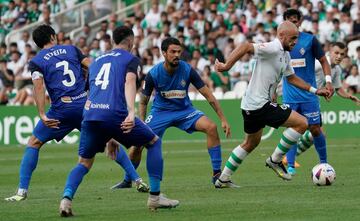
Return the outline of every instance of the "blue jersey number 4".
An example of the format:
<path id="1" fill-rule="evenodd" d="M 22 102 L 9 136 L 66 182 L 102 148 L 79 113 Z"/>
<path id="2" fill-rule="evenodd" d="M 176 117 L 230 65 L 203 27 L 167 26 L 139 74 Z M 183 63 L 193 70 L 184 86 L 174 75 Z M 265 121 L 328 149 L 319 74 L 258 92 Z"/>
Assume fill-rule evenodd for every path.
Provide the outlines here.
<path id="1" fill-rule="evenodd" d="M 101 68 L 99 72 L 96 77 L 95 81 L 95 85 L 97 86 L 101 85 L 101 89 L 105 91 L 109 83 L 109 76 L 111 65 L 111 63 L 104 63 Z"/>

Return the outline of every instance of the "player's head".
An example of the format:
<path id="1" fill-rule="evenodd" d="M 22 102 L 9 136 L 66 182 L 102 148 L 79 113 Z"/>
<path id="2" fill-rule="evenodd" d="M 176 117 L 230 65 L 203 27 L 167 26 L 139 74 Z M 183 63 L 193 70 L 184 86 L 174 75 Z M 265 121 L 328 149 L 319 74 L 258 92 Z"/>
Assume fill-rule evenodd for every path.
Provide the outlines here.
<path id="1" fill-rule="evenodd" d="M 285 50 L 290 52 L 297 42 L 299 33 L 297 28 L 296 25 L 289 21 L 285 21 L 279 25 L 277 31 L 277 36 L 281 42 L 284 49 Z"/>
<path id="2" fill-rule="evenodd" d="M 296 9 L 290 8 L 286 10 L 283 15 L 283 20 L 285 21 L 289 21 L 293 23 L 298 27 L 300 27 L 302 20 L 302 16 L 300 11 Z"/>
<path id="3" fill-rule="evenodd" d="M 331 48 L 330 51 L 330 58 L 331 64 L 333 64 L 337 65 L 341 63 L 341 62 L 345 56 L 346 47 L 344 43 L 340 42 L 337 42 L 333 43 Z"/>
<path id="4" fill-rule="evenodd" d="M 44 46 L 50 43 L 56 44 L 57 40 L 55 31 L 54 30 L 51 26 L 47 25 L 40 25 L 33 31 L 32 36 L 35 43 L 39 48 L 44 48 Z"/>
<path id="5" fill-rule="evenodd" d="M 125 46 L 128 51 L 131 51 L 133 47 L 134 39 L 134 35 L 133 31 L 129 27 L 123 26 L 119 27 L 117 27 L 113 32 L 113 40 L 116 46 L 117 45 L 121 45 Z"/>
<path id="6" fill-rule="evenodd" d="M 182 47 L 180 42 L 178 39 L 171 37 L 169 37 L 162 41 L 161 48 L 166 63 L 173 67 L 177 67 L 179 65 L 180 57 L 180 56 L 182 52 Z"/>

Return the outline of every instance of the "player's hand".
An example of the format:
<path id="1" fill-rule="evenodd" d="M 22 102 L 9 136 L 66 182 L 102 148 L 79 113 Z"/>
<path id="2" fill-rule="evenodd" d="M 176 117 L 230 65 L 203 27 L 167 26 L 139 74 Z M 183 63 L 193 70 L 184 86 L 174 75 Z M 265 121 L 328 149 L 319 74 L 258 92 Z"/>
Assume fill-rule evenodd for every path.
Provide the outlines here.
<path id="1" fill-rule="evenodd" d="M 227 120 L 223 120 L 221 124 L 221 125 L 226 136 L 226 138 L 230 138 L 231 136 L 231 131 L 229 123 L 228 124 Z"/>
<path id="2" fill-rule="evenodd" d="M 127 133 L 131 132 L 131 131 L 135 125 L 135 114 L 133 113 L 129 113 L 127 117 L 125 119 L 121 124 L 121 128 L 123 131 L 123 133 Z"/>
<path id="3" fill-rule="evenodd" d="M 215 66 L 215 71 L 218 72 L 223 72 L 228 70 L 230 69 L 226 67 L 225 63 L 220 62 L 217 58 L 215 61 L 215 65 L 214 68 Z"/>
<path id="4" fill-rule="evenodd" d="M 327 88 L 321 88 L 316 91 L 316 95 L 325 97 L 326 100 L 328 100 L 331 93 L 330 92 Z"/>
<path id="5" fill-rule="evenodd" d="M 360 105 L 360 99 L 357 97 L 353 95 L 350 95 L 349 99 L 350 99 L 356 103 L 358 105 Z"/>
<path id="6" fill-rule="evenodd" d="M 106 156 L 113 160 L 117 159 L 116 158 L 116 156 L 119 151 L 119 143 L 113 139 L 111 139 L 107 144 L 105 151 L 106 152 Z"/>
<path id="7" fill-rule="evenodd" d="M 46 126 L 50 128 L 60 129 L 59 128 L 60 121 L 56 119 L 51 119 L 49 118 L 45 115 L 41 115 L 40 117 L 42 121 L 45 125 Z"/>
<path id="8" fill-rule="evenodd" d="M 278 96 L 276 92 L 272 95 L 271 101 L 272 100 L 273 103 L 277 103 Z"/>
<path id="9" fill-rule="evenodd" d="M 333 87 L 331 82 L 327 82 L 325 86 L 325 88 L 329 90 L 330 94 L 330 95 L 326 97 L 327 101 L 330 101 L 330 99 L 334 94 L 335 91 Z"/>

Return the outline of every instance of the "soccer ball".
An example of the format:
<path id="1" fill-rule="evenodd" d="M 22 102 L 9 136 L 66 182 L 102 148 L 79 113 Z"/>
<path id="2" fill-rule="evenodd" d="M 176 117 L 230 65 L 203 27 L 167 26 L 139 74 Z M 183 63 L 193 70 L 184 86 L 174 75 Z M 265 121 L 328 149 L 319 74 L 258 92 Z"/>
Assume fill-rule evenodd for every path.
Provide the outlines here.
<path id="1" fill-rule="evenodd" d="M 320 163 L 322 164 L 317 164 L 317 165 L 313 167 L 311 177 L 314 184 L 320 186 L 326 186 L 330 185 L 334 182 L 336 178 L 336 174 L 334 168 L 330 165 L 326 163 Z"/>

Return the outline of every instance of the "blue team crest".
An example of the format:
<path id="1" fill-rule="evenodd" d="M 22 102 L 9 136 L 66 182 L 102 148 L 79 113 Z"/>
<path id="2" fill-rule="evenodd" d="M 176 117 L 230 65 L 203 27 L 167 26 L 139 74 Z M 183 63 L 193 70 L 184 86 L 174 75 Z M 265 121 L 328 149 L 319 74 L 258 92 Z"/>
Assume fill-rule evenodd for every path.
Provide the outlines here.
<path id="1" fill-rule="evenodd" d="M 303 55 L 304 55 L 306 51 L 305 50 L 304 48 L 301 48 L 299 51 L 300 54 Z"/>
<path id="2" fill-rule="evenodd" d="M 183 78 L 180 83 L 182 86 L 183 87 L 187 86 L 186 85 L 186 82 Z"/>

